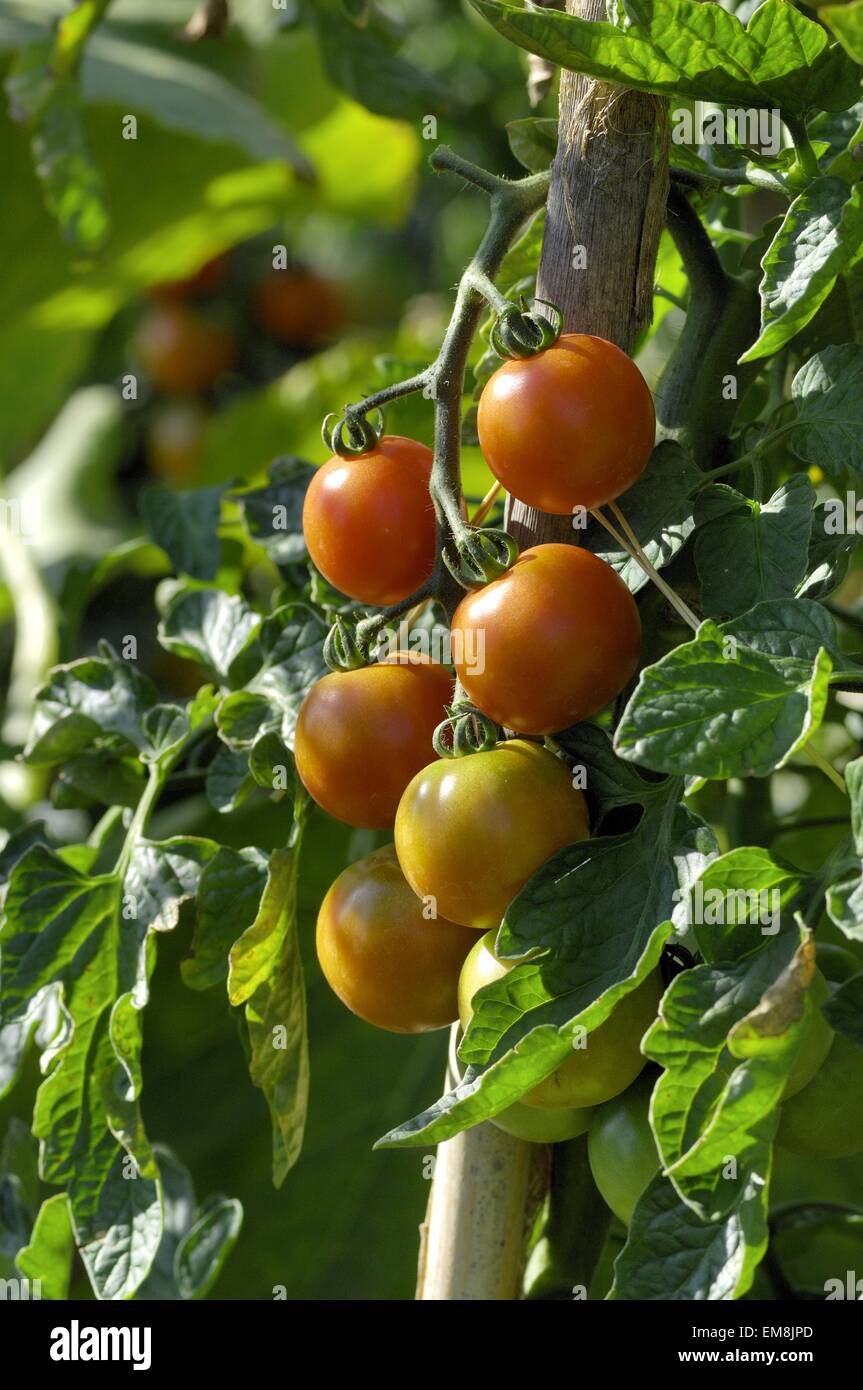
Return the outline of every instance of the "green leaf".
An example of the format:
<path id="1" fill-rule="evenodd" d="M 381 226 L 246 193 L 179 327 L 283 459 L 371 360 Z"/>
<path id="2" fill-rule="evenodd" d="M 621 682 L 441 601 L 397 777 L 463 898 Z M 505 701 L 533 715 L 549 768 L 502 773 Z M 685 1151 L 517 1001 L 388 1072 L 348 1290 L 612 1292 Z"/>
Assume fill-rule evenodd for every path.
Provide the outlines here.
<path id="1" fill-rule="evenodd" d="M 169 931 L 177 927 L 181 905 L 195 896 L 204 869 L 220 850 L 213 840 L 188 836 L 178 836 L 159 842 L 142 839 L 135 844 L 124 885 L 124 914 L 132 915 L 140 930 Z"/>
<path id="2" fill-rule="evenodd" d="M 91 253 L 99 249 L 106 239 L 110 226 L 104 184 L 89 147 L 77 78 L 74 73 L 56 74 L 52 71 L 54 47 L 53 41 L 40 39 L 22 48 L 15 58 L 5 84 L 14 117 L 29 126 L 34 167 L 41 184 L 47 208 L 57 221 L 64 239 L 78 251 Z"/>
<path id="3" fill-rule="evenodd" d="M 850 532 L 846 529 L 844 515 L 837 526 L 837 509 L 845 510 L 835 499 L 829 499 L 814 508 L 812 516 L 812 529 L 805 569 L 807 575 L 797 590 L 797 596 L 820 602 L 834 591 L 845 579 L 858 538 L 855 530 Z"/>
<path id="4" fill-rule="evenodd" d="M 202 871 L 198 887 L 196 924 L 190 956 L 181 963 L 181 972 L 184 983 L 192 989 L 204 990 L 227 980 L 229 955 L 232 947 L 257 918 L 267 880 L 267 857 L 255 848 L 237 850 L 222 845 Z"/>
<path id="5" fill-rule="evenodd" d="M 502 979 L 480 991 L 474 1000 L 474 1014 L 459 1052 L 469 1066 L 461 1083 L 432 1107 L 383 1137 L 379 1146 L 404 1147 L 445 1139 L 504 1108 L 556 1068 L 570 1053 L 576 1028 L 592 1031 L 607 1018 L 622 995 L 637 986 L 655 966 L 666 939 L 672 934 L 675 904 L 715 850 L 715 840 L 706 826 L 675 801 L 675 787 L 666 787 L 661 803 L 649 807 L 635 832 L 627 836 L 595 837 L 559 852 L 533 877 L 507 911 L 495 948 L 502 957 L 513 960 L 543 946 L 548 954 L 516 964 Z M 618 925 L 623 913 L 628 927 L 622 940 Z"/>
<path id="6" fill-rule="evenodd" d="M 313 685 L 328 672 L 323 657 L 323 644 L 329 630 L 328 624 L 310 607 L 301 603 L 292 603 L 279 608 L 263 622 L 253 642 L 260 652 L 261 665 L 246 686 L 246 692 L 265 697 L 280 716 L 280 735 L 287 748 L 292 749 L 297 716 L 303 700 Z"/>
<path id="7" fill-rule="evenodd" d="M 16 1255 L 16 1266 L 31 1285 L 38 1279 L 40 1286 L 40 1297 L 50 1300 L 68 1300 L 69 1288 L 75 1244 L 68 1199 L 66 1193 L 59 1193 L 48 1198 L 42 1203 L 27 1245 Z"/>
<path id="8" fill-rule="evenodd" d="M 117 757 L 105 748 L 73 757 L 57 768 L 56 780 L 52 787 L 52 797 L 55 805 L 80 805 L 82 795 L 85 801 L 94 800 L 106 806 L 116 805 L 133 808 L 137 805 L 145 784 L 145 770 L 141 763 L 133 757 Z"/>
<path id="9" fill-rule="evenodd" d="M 615 1280 L 609 1298 L 624 1301 L 728 1300 L 740 1298 L 750 1288 L 756 1267 L 767 1250 L 768 1238 L 765 1188 L 755 1181 L 748 1183 L 738 1203 L 724 1219 L 715 1223 L 704 1222 L 681 1202 L 672 1184 L 658 1174 L 638 1201 L 630 1223 L 627 1243 L 615 1263 Z"/>
<path id="10" fill-rule="evenodd" d="M 802 599 L 765 603 L 739 621 L 718 626 L 709 620 L 701 625 L 695 638 L 671 651 L 657 663 L 644 669 L 615 734 L 615 747 L 620 756 L 656 771 L 705 777 L 765 776 L 784 764 L 807 741 L 823 719 L 833 664 L 827 651 L 819 646 L 813 661 L 810 610 L 818 608 Z M 795 625 L 795 616 L 801 611 L 802 633 Z"/>
<path id="11" fill-rule="evenodd" d="M 757 342 L 738 360 L 749 362 L 775 353 L 811 320 L 832 289 L 836 279 L 858 254 L 863 233 L 863 194 L 859 185 L 851 187 L 841 178 L 825 177 L 814 180 L 792 203 L 761 263 L 764 273 L 760 289 L 762 308 L 761 330 Z"/>
<path id="12" fill-rule="evenodd" d="M 658 569 L 668 564 L 681 549 L 694 529 L 692 491 L 703 479 L 703 475 L 680 446 L 672 441 L 663 441 L 654 449 L 645 471 L 623 498 L 623 509 L 650 562 Z M 649 581 L 642 568 L 628 553 L 619 549 L 606 529 L 592 520 L 584 536 L 585 546 L 610 564 L 625 582 L 632 593 L 637 593 Z"/>
<path id="13" fill-rule="evenodd" d="M 854 343 L 828 347 L 811 358 L 797 373 L 792 383 L 791 394 L 797 408 L 798 428 L 792 433 L 792 446 L 796 454 L 809 464 L 817 464 L 836 482 L 863 473 L 863 346 Z"/>
<path id="14" fill-rule="evenodd" d="M 782 0 L 768 0 L 755 12 L 746 27 L 717 4 L 686 0 L 628 0 L 626 28 L 603 22 L 593 22 L 548 9 L 525 9 L 493 0 L 469 0 L 473 7 L 510 41 L 547 60 L 594 78 L 655 94 L 755 107 L 780 107 L 801 117 L 812 107 L 842 111 L 856 98 L 858 81 L 847 56 L 830 48 L 828 36 L 821 27 Z"/>
<path id="15" fill-rule="evenodd" d="M 307 487 L 316 469 L 301 459 L 289 457 L 276 460 L 269 469 L 269 481 L 267 486 L 233 494 L 233 498 L 240 507 L 246 528 L 251 538 L 264 549 L 275 564 L 282 566 L 304 562 L 308 556 L 302 529 L 302 510 Z"/>
<path id="16" fill-rule="evenodd" d="M 805 574 L 815 492 L 806 474 L 796 474 L 787 480 L 766 503 L 755 502 L 728 486 L 716 484 L 697 497 L 695 515 L 699 528 L 695 543 L 695 562 L 701 582 L 703 610 L 710 617 L 726 617 L 742 613 L 761 602 L 793 595 Z"/>
<path id="17" fill-rule="evenodd" d="M 858 861 L 852 873 L 829 887 L 826 894 L 826 909 L 830 918 L 849 939 L 863 941 L 863 862 Z"/>
<path id="18" fill-rule="evenodd" d="M 828 1002 L 823 1007 L 823 1012 L 827 1020 L 834 1029 L 848 1037 L 863 1049 L 863 971 L 839 985 Z"/>
<path id="19" fill-rule="evenodd" d="M 857 64 L 863 65 L 863 0 L 858 0 L 848 5 L 837 4 L 821 6 L 818 11 L 819 18 L 833 31 L 845 50 Z"/>
<path id="20" fill-rule="evenodd" d="M 846 764 L 843 773 L 851 808 L 851 822 L 855 845 L 858 855 L 863 856 L 863 757 L 859 757 Z"/>
<path id="21" fill-rule="evenodd" d="M 231 666 L 260 624 L 260 618 L 240 596 L 226 594 L 221 589 L 210 589 L 181 584 L 175 587 L 166 585 L 163 592 L 167 595 L 159 628 L 159 642 L 169 651 L 206 666 L 216 675 L 221 685 L 229 685 Z"/>
<path id="22" fill-rule="evenodd" d="M 316 0 L 305 6 L 309 22 L 314 29 L 329 79 L 334 85 L 375 113 L 400 119 L 421 118 L 431 111 L 440 117 L 450 112 L 453 104 L 448 91 L 431 75 L 393 53 L 381 25 L 374 23 L 360 29 L 345 15 L 338 0 Z"/>
<path id="23" fill-rule="evenodd" d="M 596 799 L 599 809 L 598 821 L 614 807 L 639 805 L 645 807 L 659 799 L 667 798 L 667 789 L 663 782 L 648 782 L 631 766 L 616 756 L 611 740 L 607 733 L 591 723 L 582 723 L 555 735 L 554 740 L 574 761 L 574 768 L 583 767 L 587 777 L 586 790 L 589 796 Z"/>
<path id="24" fill-rule="evenodd" d="M 175 1265 L 177 1283 L 181 1296 L 186 1299 L 203 1299 L 215 1283 L 228 1256 L 239 1236 L 243 1213 L 241 1204 L 237 1200 L 222 1197 L 209 1200 L 201 1217 L 180 1242 L 176 1250 Z"/>
<path id="25" fill-rule="evenodd" d="M 25 760 L 35 766 L 48 766 L 65 761 L 83 752 L 104 748 L 125 750 L 130 746 L 139 750 L 147 745 L 141 722 L 147 710 L 157 702 L 156 690 L 149 678 L 140 674 L 132 663 L 119 658 L 103 643 L 104 656 L 84 658 L 54 669 L 45 685 L 37 692 L 31 733 L 24 753 Z"/>
<path id="26" fill-rule="evenodd" d="M 255 784 L 249 770 L 248 754 L 244 751 L 237 751 L 221 743 L 208 767 L 206 775 L 206 794 L 211 805 L 221 813 L 228 814 L 238 808 L 253 792 Z"/>
<path id="27" fill-rule="evenodd" d="M 662 1013 L 644 1040 L 644 1052 L 664 1068 L 651 1101 L 651 1120 L 664 1168 L 682 1199 L 704 1219 L 717 1221 L 732 1209 L 752 1176 L 766 1182 L 782 1092 L 799 1051 L 811 1008 L 806 994 L 814 971 L 814 953 L 806 933 L 781 912 L 801 893 L 801 877 L 773 862 L 765 851 L 743 849 L 713 861 L 694 890 L 705 894 L 697 928 L 700 947 L 710 946 L 708 962 L 676 976 L 663 999 Z M 719 926 L 708 925 L 713 915 L 720 918 Z"/>
<path id="28" fill-rule="evenodd" d="M 167 553 L 175 570 L 203 581 L 214 581 L 219 570 L 220 550 L 218 535 L 222 498 L 229 486 L 226 482 L 220 486 L 184 491 L 176 491 L 161 484 L 155 484 L 143 489 L 140 500 L 140 511 L 149 535 Z"/>
<path id="29" fill-rule="evenodd" d="M 147 950 L 148 921 L 124 914 L 123 885 L 114 877 L 88 878 L 45 847 L 36 845 L 16 864 L 10 879 L 0 931 L 3 970 L 0 979 L 0 1023 L 26 1019 L 33 997 L 48 987 L 61 990 L 66 1021 L 60 1038 L 51 1042 L 42 1064 L 52 1063 L 37 1095 L 32 1132 L 41 1140 L 41 1173 L 43 1180 L 66 1188 L 79 1251 L 98 1298 L 129 1298 L 145 1278 L 161 1238 L 162 1220 L 159 1176 L 144 1132 L 137 1103 L 140 1081 L 140 1015 L 130 1003 L 136 990 L 142 1003 L 153 954 Z"/>
<path id="30" fill-rule="evenodd" d="M 273 1121 L 273 1182 L 278 1188 L 300 1155 L 308 1105 L 309 1067 L 305 987 L 298 939 L 296 915 L 296 850 L 275 850 L 270 860 L 268 880 L 256 919 L 232 948 L 227 989 L 232 1005 L 244 1005 L 251 1051 L 250 1070 L 252 1081 L 263 1090 Z"/>
<path id="31" fill-rule="evenodd" d="M 531 173 L 541 172 L 550 167 L 556 155 L 558 138 L 558 121 L 553 118 L 532 117 L 508 122 L 506 126 L 507 138 L 512 152 L 516 159 Z"/>

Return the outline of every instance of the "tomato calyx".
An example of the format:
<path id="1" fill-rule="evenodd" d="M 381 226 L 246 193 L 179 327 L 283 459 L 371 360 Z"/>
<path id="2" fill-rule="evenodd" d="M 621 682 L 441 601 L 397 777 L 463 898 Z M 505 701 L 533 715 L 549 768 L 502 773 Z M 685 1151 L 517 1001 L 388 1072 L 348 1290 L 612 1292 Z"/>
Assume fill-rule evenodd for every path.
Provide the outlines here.
<path id="1" fill-rule="evenodd" d="M 359 627 L 364 615 L 347 618 L 338 614 L 323 644 L 323 655 L 325 663 L 332 672 L 347 672 L 359 669 L 371 663 L 372 657 L 369 643 Z M 375 640 L 376 634 L 371 639 Z"/>
<path id="2" fill-rule="evenodd" d="M 334 413 L 328 414 L 323 422 L 321 433 L 324 444 L 332 453 L 344 458 L 354 457 L 373 450 L 382 436 L 384 428 L 384 419 L 380 410 L 375 411 L 376 418 L 373 422 L 363 413 L 347 407 L 341 417 Z"/>
<path id="3" fill-rule="evenodd" d="M 521 359 L 537 355 L 553 345 L 559 337 L 562 329 L 563 317 L 557 306 L 546 300 L 533 300 L 534 306 L 543 305 L 551 314 L 539 314 L 528 309 L 526 300 L 523 296 L 521 301 L 498 315 L 490 331 L 489 340 L 491 346 L 498 356 L 507 359 Z"/>
<path id="4" fill-rule="evenodd" d="M 486 528 L 478 530 L 466 528 L 454 540 L 456 555 L 455 559 L 444 549 L 442 558 L 451 575 L 464 590 L 482 587 L 504 574 L 518 559 L 519 551 L 517 543 L 509 533 L 501 528 Z"/>
<path id="5" fill-rule="evenodd" d="M 432 741 L 435 752 L 442 758 L 456 758 L 489 751 L 496 746 L 500 738 L 501 728 L 468 701 L 457 701 L 447 707 L 447 717 L 435 730 Z"/>

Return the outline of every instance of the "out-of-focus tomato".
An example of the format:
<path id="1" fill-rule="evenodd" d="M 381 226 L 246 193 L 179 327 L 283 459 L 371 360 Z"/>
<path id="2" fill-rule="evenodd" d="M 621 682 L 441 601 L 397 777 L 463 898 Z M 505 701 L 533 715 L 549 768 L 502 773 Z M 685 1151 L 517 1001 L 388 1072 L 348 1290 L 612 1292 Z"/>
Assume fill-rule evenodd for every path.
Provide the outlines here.
<path id="1" fill-rule="evenodd" d="M 254 292 L 254 308 L 259 323 L 270 336 L 291 347 L 313 347 L 333 337 L 344 324 L 345 310 L 342 294 L 332 282 L 311 271 L 293 269 L 277 270 L 273 269 L 259 282 Z"/>
<path id="2" fill-rule="evenodd" d="M 233 363 L 236 355 L 234 338 L 227 328 L 180 303 L 155 302 L 138 325 L 134 340 L 135 352 L 147 375 L 158 390 L 170 395 L 195 395 L 204 393 Z"/>

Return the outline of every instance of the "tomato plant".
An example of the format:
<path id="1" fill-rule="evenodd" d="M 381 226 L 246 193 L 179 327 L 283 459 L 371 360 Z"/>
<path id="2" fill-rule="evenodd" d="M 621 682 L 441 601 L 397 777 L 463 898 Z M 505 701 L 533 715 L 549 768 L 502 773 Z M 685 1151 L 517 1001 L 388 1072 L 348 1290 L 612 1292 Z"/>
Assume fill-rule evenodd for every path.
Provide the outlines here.
<path id="1" fill-rule="evenodd" d="M 403 1299 L 412 1295 L 420 1224 L 420 1300 L 611 1300 L 622 1321 L 638 1303 L 855 1298 L 863 1216 L 863 812 L 860 483 L 863 466 L 863 218 L 860 2 L 808 12 L 790 0 L 653 0 L 648 4 L 321 0 L 266 6 L 169 3 L 140 25 L 137 6 L 21 4 L 0 28 L 7 110 L 0 137 L 10 195 L 0 234 L 9 272 L 0 326 L 3 481 L 0 523 L 0 1282 L 19 1297 L 37 1279 L 47 1304 L 90 1296 L 153 1308 L 160 1300 Z M 672 1335 L 630 1344 L 677 1351 Z"/>
<path id="2" fill-rule="evenodd" d="M 654 1019 L 661 991 L 658 976 L 653 973 L 620 1001 L 610 1018 L 587 1037 L 578 1039 L 573 1053 L 549 1076 L 521 1097 L 522 1104 L 543 1110 L 574 1109 L 599 1105 L 626 1089 L 643 1068 L 644 1060 L 640 1050 L 641 1039 Z M 473 1013 L 473 1001 L 477 991 L 506 975 L 511 966 L 496 955 L 494 949 L 495 932 L 488 932 L 476 943 L 464 963 L 458 986 L 459 1014 L 463 1028 L 467 1028 Z"/>

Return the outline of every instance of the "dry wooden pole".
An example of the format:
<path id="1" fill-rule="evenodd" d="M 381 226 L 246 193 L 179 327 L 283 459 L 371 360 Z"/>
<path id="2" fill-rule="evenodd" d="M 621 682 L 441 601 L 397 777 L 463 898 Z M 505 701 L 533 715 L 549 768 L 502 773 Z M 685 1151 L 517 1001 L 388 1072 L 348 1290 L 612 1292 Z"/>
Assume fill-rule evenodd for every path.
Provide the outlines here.
<path id="1" fill-rule="evenodd" d="M 538 296 L 555 302 L 563 313 L 565 330 L 598 334 L 631 351 L 638 333 L 651 318 L 656 255 L 665 215 L 668 181 L 665 150 L 667 125 L 664 103 L 650 96 L 613 87 L 564 71 L 560 83 L 560 130 L 538 280 Z M 570 518 L 549 516 L 510 498 L 506 511 L 506 525 L 522 547 L 542 542 L 577 540 Z M 605 0 L 567 0 L 567 12 L 589 20 L 605 20 Z"/>

